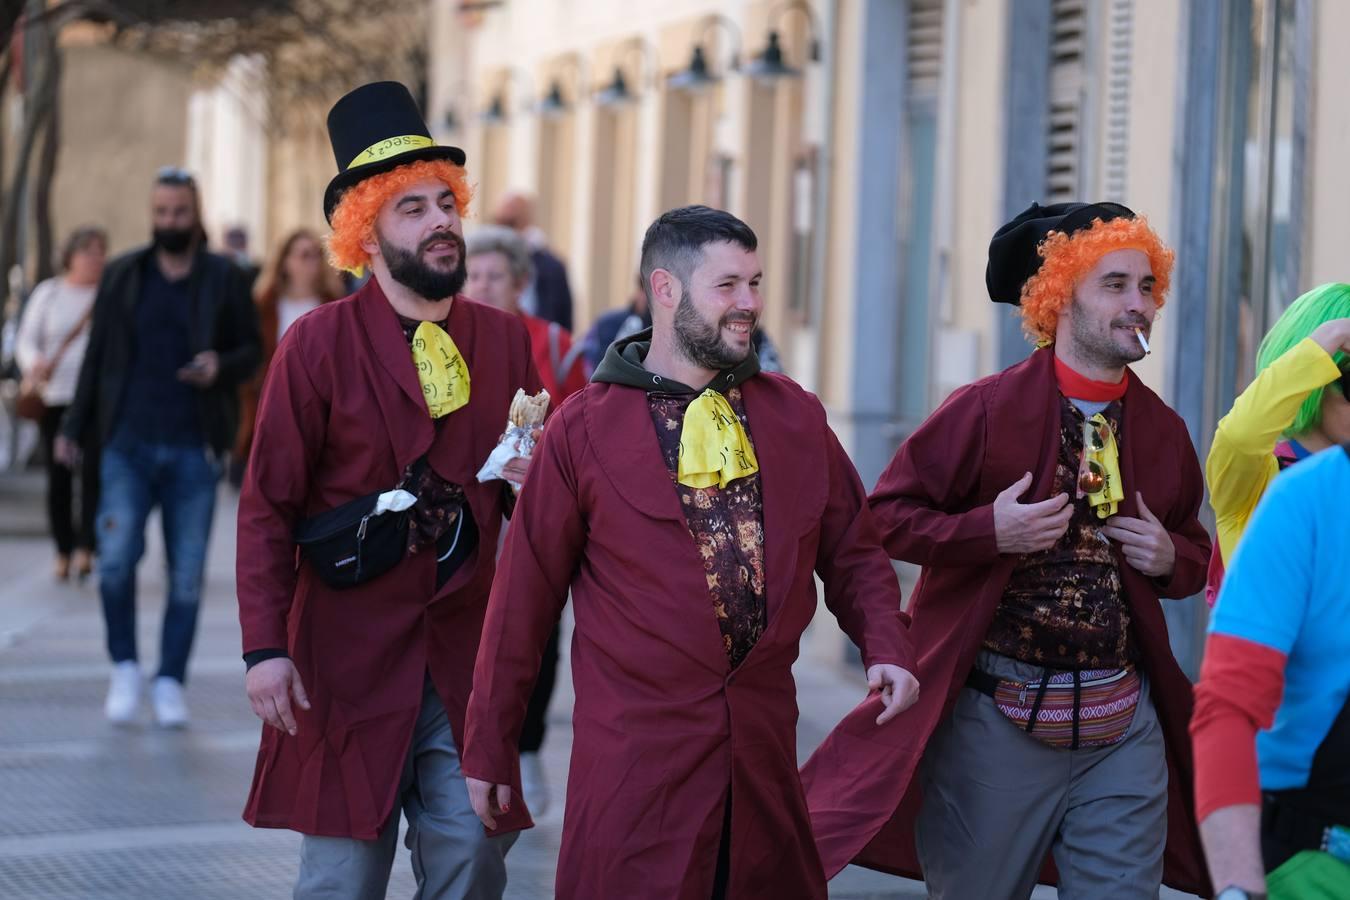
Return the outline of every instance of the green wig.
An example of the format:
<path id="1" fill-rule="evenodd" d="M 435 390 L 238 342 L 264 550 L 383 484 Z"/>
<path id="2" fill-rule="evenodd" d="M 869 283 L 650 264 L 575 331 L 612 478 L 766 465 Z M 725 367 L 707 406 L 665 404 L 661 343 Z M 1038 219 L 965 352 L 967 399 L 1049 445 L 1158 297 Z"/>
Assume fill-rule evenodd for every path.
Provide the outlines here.
<path id="1" fill-rule="evenodd" d="M 1314 288 L 1296 299 L 1285 311 L 1267 333 L 1258 350 L 1256 365 L 1257 374 L 1306 338 L 1321 325 L 1328 321 L 1350 317 L 1350 284 L 1329 283 Z M 1292 424 L 1285 432 L 1285 436 L 1293 438 L 1321 425 L 1321 405 L 1325 387 L 1320 387 L 1310 393 L 1301 406 Z M 1343 371 L 1346 367 L 1346 355 L 1339 351 L 1334 357 L 1336 363 Z"/>

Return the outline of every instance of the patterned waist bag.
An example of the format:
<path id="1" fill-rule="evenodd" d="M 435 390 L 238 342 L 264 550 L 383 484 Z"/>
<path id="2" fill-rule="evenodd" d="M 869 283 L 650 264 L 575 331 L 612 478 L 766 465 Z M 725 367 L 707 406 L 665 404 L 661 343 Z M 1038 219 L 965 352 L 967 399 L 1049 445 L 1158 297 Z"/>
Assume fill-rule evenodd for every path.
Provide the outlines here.
<path id="1" fill-rule="evenodd" d="M 1122 741 L 1129 730 L 1140 698 L 1142 679 L 1134 668 L 1056 672 L 1046 669 L 1038 681 L 1019 681 L 1001 678 L 973 668 L 965 684 L 992 698 L 999 711 L 1012 723 L 1046 745 L 1058 749 L 1076 750 L 1111 746 Z"/>

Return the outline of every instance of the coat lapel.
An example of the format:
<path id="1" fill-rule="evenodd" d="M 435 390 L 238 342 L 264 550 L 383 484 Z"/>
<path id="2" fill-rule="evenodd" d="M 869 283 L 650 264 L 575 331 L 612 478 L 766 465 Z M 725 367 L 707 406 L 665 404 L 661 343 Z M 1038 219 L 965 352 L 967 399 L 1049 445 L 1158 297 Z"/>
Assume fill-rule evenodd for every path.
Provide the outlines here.
<path id="1" fill-rule="evenodd" d="M 376 394 L 388 434 L 394 447 L 400 472 L 427 451 L 434 436 L 434 431 L 411 359 L 410 351 L 395 313 L 373 276 L 356 295 L 355 300 L 362 326 L 377 361 L 374 367 L 377 377 Z"/>
<path id="2" fill-rule="evenodd" d="M 820 429 L 803 427 L 809 423 L 789 417 L 786 411 L 798 407 L 785 402 L 774 402 L 778 389 L 769 379 L 753 376 L 742 385 L 746 414 L 760 469 L 765 552 L 766 604 L 766 637 L 781 617 L 780 612 L 791 588 L 801 540 L 819 521 L 824 508 L 828 460 Z"/>
<path id="3" fill-rule="evenodd" d="M 1055 381 L 1052 348 L 1046 348 L 1035 352 L 1025 361 L 1001 374 L 991 395 L 985 453 L 985 465 L 981 474 L 980 502 L 988 502 L 1028 472 L 1033 474 L 1033 483 L 1021 502 L 1038 502 L 1052 495 L 1061 436 L 1058 389 Z"/>
<path id="4" fill-rule="evenodd" d="M 617 385 L 608 385 L 588 396 L 584 408 L 586 427 L 597 459 L 606 476 L 626 502 L 651 518 L 675 521 L 687 529 L 676 491 L 672 487 L 655 432 L 645 390 Z"/>

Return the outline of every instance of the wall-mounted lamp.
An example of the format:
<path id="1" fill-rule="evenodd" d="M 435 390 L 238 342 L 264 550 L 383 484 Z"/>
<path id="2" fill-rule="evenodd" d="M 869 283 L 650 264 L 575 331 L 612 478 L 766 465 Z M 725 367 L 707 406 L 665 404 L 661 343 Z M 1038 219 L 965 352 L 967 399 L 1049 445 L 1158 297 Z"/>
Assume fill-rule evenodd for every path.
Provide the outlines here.
<path id="1" fill-rule="evenodd" d="M 481 122 L 486 125 L 495 125 L 504 123 L 507 119 L 503 94 L 499 91 L 492 99 L 488 107 L 481 112 L 479 117 Z"/>
<path id="2" fill-rule="evenodd" d="M 717 84 L 723 76 L 712 71 L 708 64 L 705 49 L 705 41 L 708 31 L 721 24 L 731 35 L 733 49 L 725 70 L 730 71 L 738 71 L 741 48 L 741 39 L 739 31 L 731 20 L 719 14 L 705 20 L 699 32 L 699 42 L 694 45 L 690 63 L 685 69 L 669 77 L 667 84 L 671 89 L 693 93 L 701 92 Z"/>
<path id="3" fill-rule="evenodd" d="M 625 42 L 620 51 L 621 55 L 608 85 L 596 94 L 595 101 L 599 107 L 612 107 L 640 100 L 647 87 L 654 84 L 659 70 L 659 62 L 651 45 L 643 38 L 637 37 Z M 632 54 L 635 49 L 641 54 L 637 80 L 639 86 L 636 92 L 630 89 L 622 65 Z M 641 66 L 646 63 L 649 75 L 644 79 Z"/>
<path id="4" fill-rule="evenodd" d="M 817 63 L 820 59 L 819 24 L 815 13 L 805 0 L 791 0 L 776 8 L 768 17 L 771 27 L 768 33 L 766 48 L 746 67 L 746 74 L 764 83 L 770 83 L 786 78 L 801 76 L 802 70 L 788 65 L 783 55 L 779 29 L 774 27 L 785 14 L 794 10 L 802 12 L 807 17 L 809 44 L 809 60 Z"/>
<path id="5" fill-rule="evenodd" d="M 564 92 L 562 76 L 570 74 L 574 87 L 574 97 L 582 96 L 586 78 L 581 57 L 576 54 L 570 54 L 561 58 L 550 67 L 549 91 L 538 104 L 537 113 L 546 118 L 553 118 L 566 114 L 571 107 Z"/>
<path id="6" fill-rule="evenodd" d="M 497 125 L 505 123 L 516 109 L 525 109 L 528 105 L 528 100 L 520 101 L 518 105 L 513 101 L 511 88 L 514 84 L 517 89 L 515 93 L 517 97 L 529 97 L 531 85 L 528 74 L 518 67 L 513 66 L 501 70 L 492 98 L 487 107 L 479 113 L 479 121 L 485 125 Z"/>

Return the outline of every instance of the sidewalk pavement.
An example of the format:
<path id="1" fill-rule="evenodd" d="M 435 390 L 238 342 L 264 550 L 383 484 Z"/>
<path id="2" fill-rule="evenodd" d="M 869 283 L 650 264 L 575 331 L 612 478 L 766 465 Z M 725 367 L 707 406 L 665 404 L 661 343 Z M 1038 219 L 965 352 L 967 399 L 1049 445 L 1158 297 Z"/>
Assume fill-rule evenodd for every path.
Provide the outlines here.
<path id="1" fill-rule="evenodd" d="M 101 714 L 109 671 L 95 583 L 57 585 L 50 578 L 51 548 L 41 535 L 41 495 L 3 475 L 0 488 L 0 696 L 0 880 L 0 897 L 75 900 L 228 900 L 288 897 L 296 874 L 299 839 L 293 832 L 251 829 L 239 819 L 250 782 L 260 727 L 245 698 L 233 585 L 235 495 L 222 487 L 208 563 L 207 581 L 187 693 L 193 719 L 186 731 L 166 731 L 153 726 L 147 710 L 141 723 L 123 730 L 109 726 Z M 517 843 L 508 857 L 510 900 L 550 898 L 562 819 L 561 803 L 570 748 L 571 683 L 564 661 L 542 758 L 552 789 L 554 805 Z M 862 676 L 806 659 L 796 667 L 801 709 L 799 744 L 802 759 L 862 694 Z M 164 558 L 157 517 L 152 519 L 147 559 L 141 565 L 138 627 L 143 666 L 153 671 L 164 592 Z M 922 885 L 851 866 L 829 885 L 834 900 L 889 900 L 924 896 Z M 410 897 L 415 889 L 407 851 L 400 847 L 387 896 Z M 812 628 L 835 628 L 830 618 L 822 616 Z M 1055 897 L 1054 891 L 1039 889 L 1036 897 Z"/>

